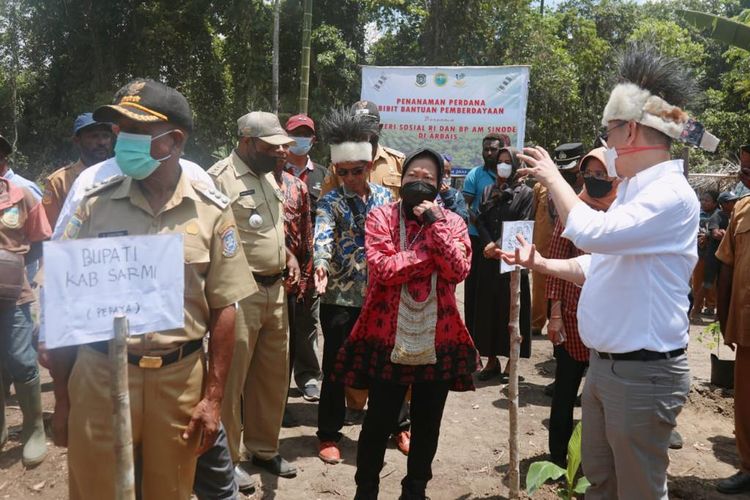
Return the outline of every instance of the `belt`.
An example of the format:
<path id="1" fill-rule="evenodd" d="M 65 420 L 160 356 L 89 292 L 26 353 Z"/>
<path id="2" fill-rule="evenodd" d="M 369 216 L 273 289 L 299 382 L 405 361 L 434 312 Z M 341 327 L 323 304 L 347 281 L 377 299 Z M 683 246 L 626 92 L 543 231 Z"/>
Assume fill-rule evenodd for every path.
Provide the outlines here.
<path id="1" fill-rule="evenodd" d="M 603 359 L 629 361 L 654 361 L 675 358 L 682 355 L 686 352 L 686 348 L 681 348 L 667 352 L 657 352 L 644 349 L 625 353 L 605 353 L 597 351 L 596 352 L 599 357 Z"/>
<path id="2" fill-rule="evenodd" d="M 194 340 L 186 343 L 174 351 L 162 356 L 153 356 L 145 355 L 141 356 L 127 353 L 128 363 L 138 366 L 142 368 L 155 369 L 171 364 L 180 360 L 196 351 L 202 347 L 202 340 Z M 88 344 L 88 346 L 97 351 L 104 354 L 108 354 L 109 344 L 105 341 Z"/>
<path id="3" fill-rule="evenodd" d="M 257 283 L 263 286 L 268 287 L 273 285 L 283 277 L 283 273 L 279 273 L 274 275 L 261 275 L 257 273 L 253 272 L 253 276 L 256 282 Z"/>

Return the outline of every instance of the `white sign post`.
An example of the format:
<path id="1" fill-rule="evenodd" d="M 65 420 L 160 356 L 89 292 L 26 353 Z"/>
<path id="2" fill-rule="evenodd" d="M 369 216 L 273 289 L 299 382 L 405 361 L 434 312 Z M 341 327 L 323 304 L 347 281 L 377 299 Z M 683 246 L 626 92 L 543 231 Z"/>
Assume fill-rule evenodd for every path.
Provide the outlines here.
<path id="1" fill-rule="evenodd" d="M 130 326 L 130 336 L 184 327 L 184 260 L 183 239 L 181 234 L 128 236 L 44 242 L 45 282 L 42 291 L 42 335 L 49 349 L 113 339 L 113 320 L 117 313 L 126 315 Z"/>
<path id="2" fill-rule="evenodd" d="M 483 137 L 492 132 L 506 136 L 509 145 L 522 149 L 524 142 L 529 76 L 529 66 L 439 67 L 391 67 L 363 66 L 361 98 L 378 105 L 383 128 L 380 137 L 380 143 L 407 153 L 421 146 L 429 146 L 441 153 L 452 154 L 454 167 L 472 167 L 483 163 L 481 156 L 481 142 Z"/>

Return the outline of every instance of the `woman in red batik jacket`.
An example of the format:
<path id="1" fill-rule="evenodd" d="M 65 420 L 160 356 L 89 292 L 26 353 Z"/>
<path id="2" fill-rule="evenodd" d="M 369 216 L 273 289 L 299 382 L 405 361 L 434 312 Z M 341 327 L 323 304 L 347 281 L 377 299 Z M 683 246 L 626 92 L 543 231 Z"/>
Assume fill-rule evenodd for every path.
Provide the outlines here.
<path id="1" fill-rule="evenodd" d="M 432 477 L 431 464 L 437 449 L 442 414 L 449 390 L 464 391 L 474 389 L 472 376 L 477 364 L 477 352 L 456 306 L 455 286 L 469 275 L 471 246 L 464 221 L 457 215 L 435 204 L 443 172 L 443 157 L 431 149 L 420 149 L 408 156 L 402 167 L 401 201 L 372 209 L 366 220 L 366 250 L 369 281 L 364 306 L 354 329 L 339 352 L 333 376 L 348 385 L 369 387 L 369 405 L 358 443 L 356 482 L 357 490 L 356 499 L 376 499 L 387 441 L 408 388 L 412 386 L 411 407 L 412 437 L 406 476 L 402 482 L 402 499 L 425 499 L 426 484 Z"/>

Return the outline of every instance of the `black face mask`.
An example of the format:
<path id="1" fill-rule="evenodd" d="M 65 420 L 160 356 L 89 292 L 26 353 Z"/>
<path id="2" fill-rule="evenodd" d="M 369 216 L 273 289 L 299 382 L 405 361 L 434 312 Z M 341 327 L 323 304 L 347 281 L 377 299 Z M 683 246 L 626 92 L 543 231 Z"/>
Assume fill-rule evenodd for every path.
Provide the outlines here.
<path id="1" fill-rule="evenodd" d="M 417 206 L 425 201 L 434 201 L 438 194 L 438 188 L 430 183 L 423 181 L 414 181 L 402 185 L 399 191 L 400 196 L 407 209 L 405 211 L 407 215 L 412 212 L 412 208 Z"/>
<path id="2" fill-rule="evenodd" d="M 271 156 L 267 154 L 256 151 L 251 166 L 253 171 L 257 173 L 264 174 L 271 172 L 275 169 L 278 159 L 277 157 Z"/>
<path id="3" fill-rule="evenodd" d="M 598 179 L 591 177 L 584 177 L 584 181 L 587 193 L 593 198 L 601 198 L 607 195 L 612 189 L 613 181 Z"/>

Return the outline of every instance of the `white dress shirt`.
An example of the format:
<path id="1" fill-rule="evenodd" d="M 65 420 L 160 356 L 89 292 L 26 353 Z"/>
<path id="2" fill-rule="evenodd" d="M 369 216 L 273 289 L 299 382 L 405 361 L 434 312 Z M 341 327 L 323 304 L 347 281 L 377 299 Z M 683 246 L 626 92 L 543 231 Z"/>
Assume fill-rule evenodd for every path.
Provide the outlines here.
<path id="1" fill-rule="evenodd" d="M 570 211 L 563 236 L 592 256 L 577 260 L 586 276 L 579 302 L 578 317 L 580 337 L 587 346 L 600 352 L 623 353 L 644 349 L 660 352 L 666 352 L 685 347 L 688 342 L 689 279 L 697 260 L 697 235 L 700 209 L 697 197 L 683 175 L 682 160 L 672 160 L 655 165 L 622 182 L 618 189 L 617 198 L 607 212 L 595 211 L 581 201 Z"/>
<path id="2" fill-rule="evenodd" d="M 117 175 L 123 175 L 114 157 L 87 168 L 81 172 L 72 185 L 61 210 L 52 236 L 53 241 L 61 237 L 68 222 L 77 209 L 87 190 L 94 185 Z M 200 166 L 182 157 L 178 162 L 189 179 L 205 182 L 209 187 L 214 185 L 213 180 Z"/>

